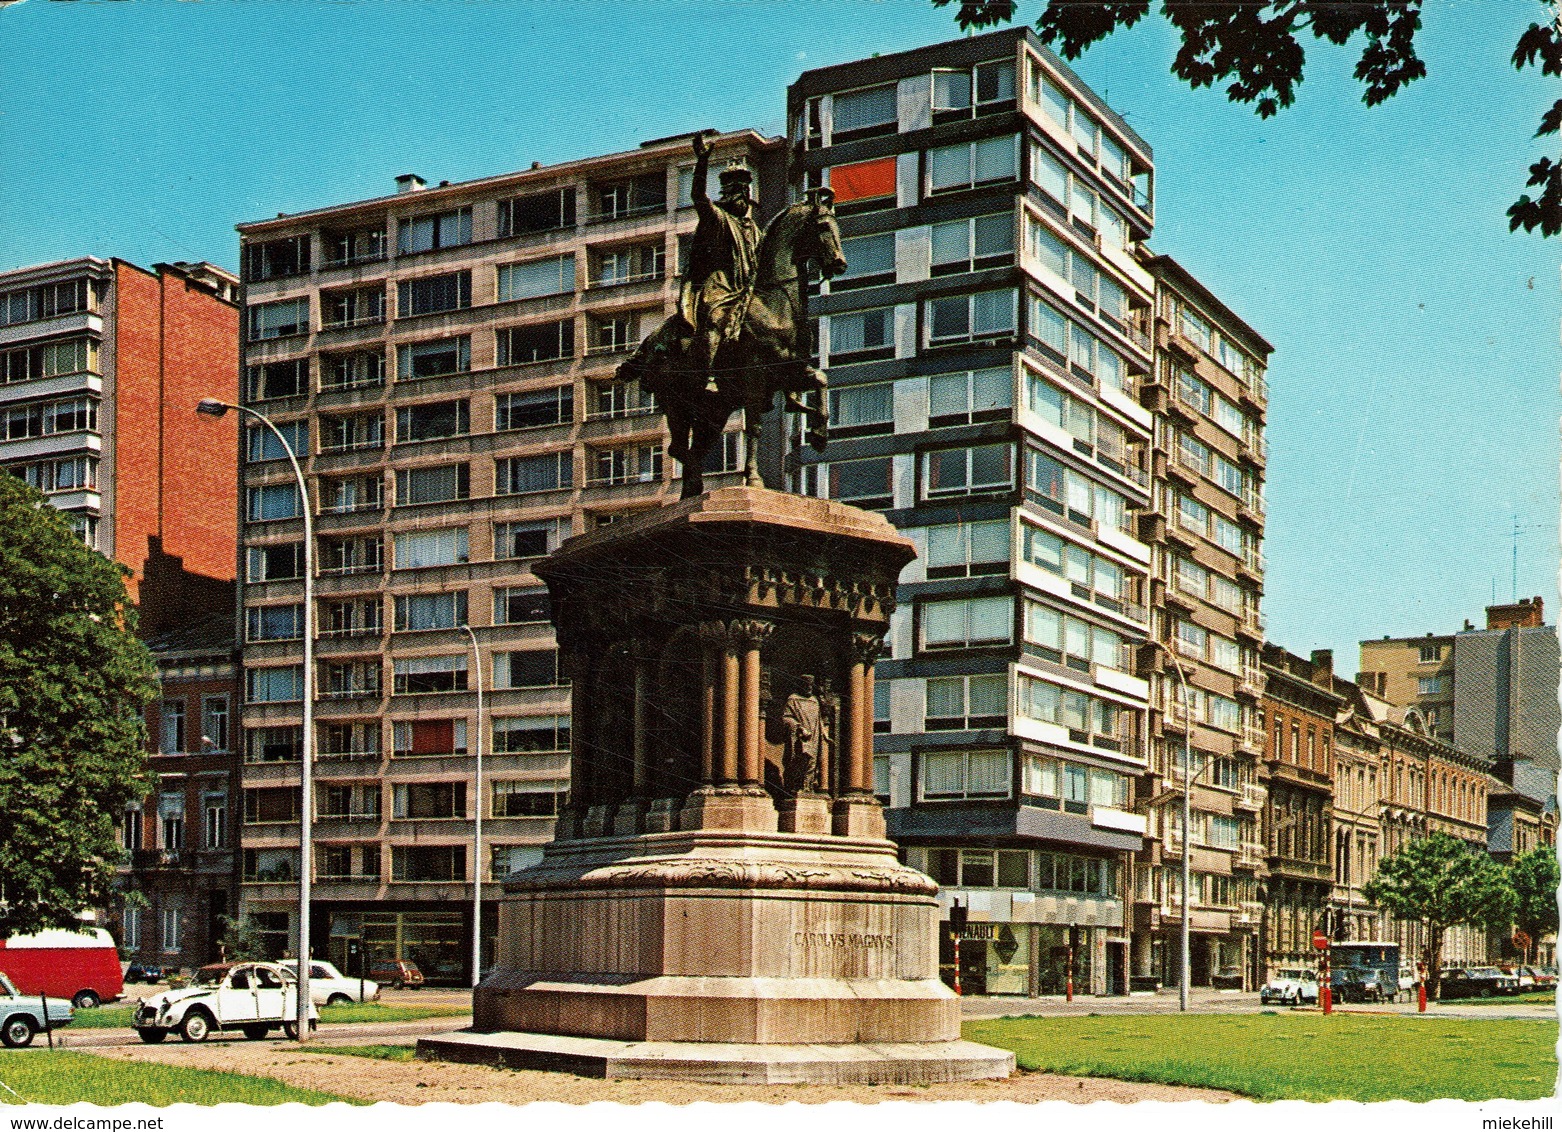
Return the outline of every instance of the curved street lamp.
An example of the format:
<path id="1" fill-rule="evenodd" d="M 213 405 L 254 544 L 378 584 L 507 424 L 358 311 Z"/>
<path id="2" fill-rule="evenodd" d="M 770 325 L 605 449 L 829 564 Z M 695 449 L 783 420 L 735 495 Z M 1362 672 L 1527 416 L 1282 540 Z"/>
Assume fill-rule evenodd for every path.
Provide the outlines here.
<path id="1" fill-rule="evenodd" d="M 484 723 L 483 671 L 478 639 L 469 624 L 461 625 L 471 644 L 476 681 L 477 706 L 476 735 L 474 741 L 475 762 L 474 781 L 473 933 L 472 944 L 472 985 L 475 990 L 481 980 L 481 957 L 482 811 L 483 807 L 482 788 Z"/>
<path id="2" fill-rule="evenodd" d="M 1187 677 L 1180 662 L 1173 651 L 1166 643 L 1150 637 L 1148 642 L 1164 651 L 1178 677 L 1181 688 L 1183 742 L 1182 807 L 1182 828 L 1181 863 L 1179 1011 L 1187 1011 L 1191 970 L 1190 888 L 1191 884 L 1191 788 L 1197 776 L 1193 773 L 1191 755 L 1191 699 Z"/>
<path id="3" fill-rule="evenodd" d="M 282 446 L 295 476 L 304 528 L 304 595 L 301 780 L 299 899 L 297 946 L 296 1040 L 301 1043 L 308 1041 L 310 996 L 309 971 L 309 932 L 311 906 L 312 848 L 312 768 L 314 745 L 313 711 L 315 695 L 315 678 L 313 651 L 315 631 L 314 584 L 314 533 L 307 485 L 295 452 L 288 439 L 267 416 L 253 409 L 212 398 L 204 398 L 195 406 L 198 414 L 219 418 L 231 410 L 250 416 L 268 428 Z"/>

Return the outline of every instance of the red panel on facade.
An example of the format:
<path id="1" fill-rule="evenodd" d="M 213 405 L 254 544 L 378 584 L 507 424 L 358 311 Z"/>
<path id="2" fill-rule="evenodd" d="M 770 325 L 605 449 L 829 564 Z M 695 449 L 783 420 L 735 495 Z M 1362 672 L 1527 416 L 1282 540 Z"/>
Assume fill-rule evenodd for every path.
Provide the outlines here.
<path id="1" fill-rule="evenodd" d="M 831 168 L 830 183 L 837 203 L 895 195 L 896 189 L 896 159 L 894 156 L 835 167 Z"/>

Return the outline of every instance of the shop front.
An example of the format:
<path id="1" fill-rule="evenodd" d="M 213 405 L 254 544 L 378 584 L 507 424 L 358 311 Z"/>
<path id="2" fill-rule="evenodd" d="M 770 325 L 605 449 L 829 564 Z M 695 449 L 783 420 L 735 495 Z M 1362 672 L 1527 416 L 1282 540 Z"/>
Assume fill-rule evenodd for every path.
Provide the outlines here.
<path id="1" fill-rule="evenodd" d="M 316 948 L 321 934 L 325 934 L 326 957 L 344 973 L 354 973 L 360 957 L 366 971 L 373 964 L 391 960 L 409 961 L 417 965 L 428 985 L 467 986 L 471 984 L 471 909 L 444 905 L 398 907 L 380 904 L 318 908 L 315 929 Z M 484 907 L 484 966 L 492 961 L 497 931 L 496 908 Z"/>

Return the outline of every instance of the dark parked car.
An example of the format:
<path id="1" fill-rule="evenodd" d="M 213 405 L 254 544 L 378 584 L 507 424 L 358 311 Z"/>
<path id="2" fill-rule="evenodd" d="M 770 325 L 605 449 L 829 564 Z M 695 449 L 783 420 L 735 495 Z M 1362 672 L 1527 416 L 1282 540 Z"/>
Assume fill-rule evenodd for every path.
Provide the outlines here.
<path id="1" fill-rule="evenodd" d="M 418 988 L 424 985 L 424 976 L 416 964 L 408 960 L 379 960 L 370 963 L 367 975 L 382 986 L 390 986 L 398 989 L 409 988 Z"/>
<path id="2" fill-rule="evenodd" d="M 133 962 L 129 966 L 124 975 L 123 982 L 159 983 L 165 978 L 164 968 L 156 964 Z"/>
<path id="3" fill-rule="evenodd" d="M 1520 990 L 1520 982 L 1517 976 L 1505 975 L 1495 967 L 1454 968 L 1445 969 L 1441 974 L 1439 999 L 1482 997 L 1517 994 Z"/>
<path id="4" fill-rule="evenodd" d="M 1330 982 L 1332 996 L 1336 1002 L 1352 1003 L 1392 1001 L 1398 992 L 1397 980 L 1393 985 L 1386 985 L 1383 972 L 1375 968 L 1353 967 L 1345 967 L 1332 970 Z"/>

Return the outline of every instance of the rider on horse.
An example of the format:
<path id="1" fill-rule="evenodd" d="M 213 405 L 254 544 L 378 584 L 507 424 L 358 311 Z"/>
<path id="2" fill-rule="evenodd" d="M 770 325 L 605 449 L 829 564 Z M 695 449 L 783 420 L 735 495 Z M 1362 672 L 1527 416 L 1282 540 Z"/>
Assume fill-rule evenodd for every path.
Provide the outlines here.
<path id="1" fill-rule="evenodd" d="M 720 198 L 713 205 L 706 189 L 711 148 L 703 134 L 697 134 L 692 144 L 696 155 L 691 197 L 699 219 L 691 241 L 688 270 L 681 304 L 683 317 L 696 330 L 690 359 L 708 375 L 708 388 L 715 391 L 714 368 L 721 345 L 738 337 L 755 282 L 756 258 L 762 232 L 754 218 L 755 204 L 750 194 L 752 175 L 747 167 L 734 161 L 720 174 Z"/>

